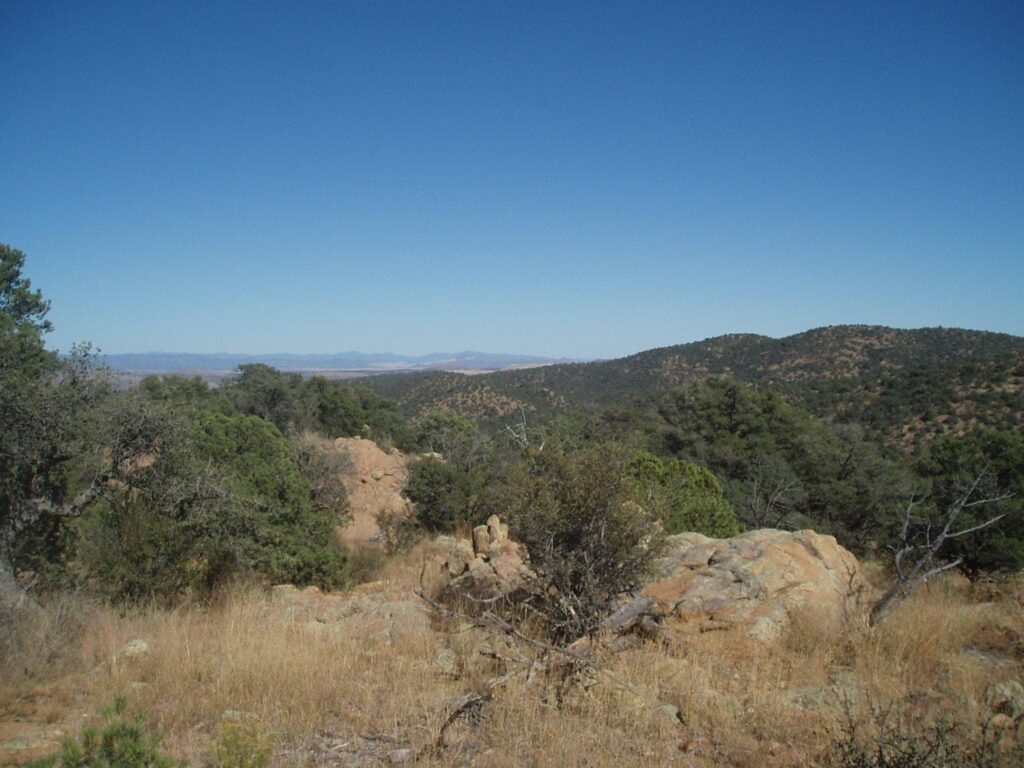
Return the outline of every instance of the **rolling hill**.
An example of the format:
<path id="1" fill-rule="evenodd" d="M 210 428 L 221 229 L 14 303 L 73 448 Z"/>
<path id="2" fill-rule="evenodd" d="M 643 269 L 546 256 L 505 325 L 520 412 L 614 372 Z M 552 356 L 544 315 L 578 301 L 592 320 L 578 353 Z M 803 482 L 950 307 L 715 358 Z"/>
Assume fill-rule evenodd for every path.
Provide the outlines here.
<path id="1" fill-rule="evenodd" d="M 858 422 L 885 439 L 909 447 L 943 432 L 960 432 L 980 424 L 1020 429 L 1024 410 L 1024 337 L 981 331 L 941 328 L 903 330 L 879 326 L 847 325 L 821 328 L 778 339 L 750 334 L 725 335 L 698 342 L 649 350 L 628 357 L 602 362 L 565 364 L 471 376 L 456 373 L 430 372 L 377 376 L 364 382 L 380 393 L 395 400 L 410 417 L 435 408 L 450 409 L 485 422 L 498 423 L 523 409 L 541 418 L 563 411 L 642 406 L 675 387 L 712 375 L 726 375 L 779 389 L 787 399 L 832 422 Z"/>

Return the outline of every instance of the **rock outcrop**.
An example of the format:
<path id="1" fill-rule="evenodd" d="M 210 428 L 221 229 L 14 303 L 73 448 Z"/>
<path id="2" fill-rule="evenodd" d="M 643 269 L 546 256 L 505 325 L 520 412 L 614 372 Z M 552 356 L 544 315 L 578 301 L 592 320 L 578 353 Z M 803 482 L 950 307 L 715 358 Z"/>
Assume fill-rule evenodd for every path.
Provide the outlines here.
<path id="1" fill-rule="evenodd" d="M 528 555 L 520 545 L 508 538 L 508 526 L 493 514 L 486 524 L 474 528 L 471 541 L 447 536 L 438 537 L 435 542 L 443 560 L 442 568 L 451 579 L 441 590 L 437 598 L 446 603 L 459 603 L 468 608 L 477 601 L 492 601 L 498 598 L 515 599 L 525 594 L 535 583 L 536 577 L 527 564 Z"/>
<path id="2" fill-rule="evenodd" d="M 751 531 L 728 539 L 714 539 L 692 532 L 669 537 L 666 553 L 654 565 L 654 577 L 639 595 L 626 600 L 602 625 L 607 636 L 650 635 L 667 631 L 675 635 L 722 629 L 739 629 L 758 641 L 771 642 L 782 635 L 797 611 L 812 612 L 816 620 L 841 622 L 849 617 L 864 617 L 869 587 L 856 558 L 831 537 L 808 530 L 794 532 L 767 529 Z M 447 580 L 437 596 L 441 602 L 471 611 L 474 605 L 487 605 L 500 598 L 515 602 L 539 587 L 524 550 L 507 536 L 507 527 L 494 515 L 487 524 L 473 530 L 471 540 L 442 536 L 435 540 L 441 571 Z"/>
<path id="3" fill-rule="evenodd" d="M 334 439 L 333 450 L 347 453 L 351 458 L 351 466 L 342 478 L 349 501 L 351 518 L 340 532 L 340 538 L 348 547 L 380 541 L 381 531 L 377 521 L 377 514 L 384 511 L 404 516 L 411 515 L 411 503 L 401 495 L 408 476 L 407 457 L 396 449 L 386 452 L 371 440 L 358 437 Z"/>
<path id="4" fill-rule="evenodd" d="M 856 558 L 836 542 L 835 538 L 808 530 L 792 532 L 764 528 L 727 539 L 713 539 L 692 532 L 669 537 L 667 554 L 656 564 L 656 578 L 645 587 L 643 597 L 653 601 L 669 628 L 675 632 L 702 631 L 739 626 L 755 639 L 771 642 L 784 632 L 795 610 L 813 611 L 824 620 L 863 615 L 868 586 Z"/>

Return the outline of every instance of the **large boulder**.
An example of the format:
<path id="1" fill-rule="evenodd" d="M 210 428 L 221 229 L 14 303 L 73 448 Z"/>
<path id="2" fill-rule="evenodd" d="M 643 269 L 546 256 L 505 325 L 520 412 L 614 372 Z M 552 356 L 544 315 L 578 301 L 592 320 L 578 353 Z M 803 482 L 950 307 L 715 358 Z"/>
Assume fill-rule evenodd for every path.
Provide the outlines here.
<path id="1" fill-rule="evenodd" d="M 727 539 L 713 539 L 693 532 L 668 537 L 668 551 L 655 566 L 655 579 L 646 586 L 640 599 L 652 600 L 671 631 L 682 632 L 739 627 L 757 640 L 770 641 L 782 635 L 795 611 L 812 611 L 824 621 L 863 616 L 869 588 L 856 558 L 836 542 L 835 538 L 808 530 L 792 532 L 762 528 Z"/>

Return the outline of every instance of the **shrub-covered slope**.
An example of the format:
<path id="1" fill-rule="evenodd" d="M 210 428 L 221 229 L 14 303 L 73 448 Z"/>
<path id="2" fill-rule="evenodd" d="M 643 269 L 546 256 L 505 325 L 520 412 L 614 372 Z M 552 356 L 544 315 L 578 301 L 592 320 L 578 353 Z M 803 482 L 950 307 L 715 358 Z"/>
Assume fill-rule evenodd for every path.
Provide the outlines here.
<path id="1" fill-rule="evenodd" d="M 621 359 L 591 363 L 557 365 L 477 376 L 448 373 L 431 373 L 384 376 L 366 380 L 367 385 L 396 401 L 411 416 L 436 408 L 446 408 L 484 421 L 504 421 L 523 410 L 541 416 L 567 410 L 638 404 L 675 387 L 713 375 L 727 374 L 746 381 L 768 384 L 780 389 L 788 399 L 831 421 L 862 423 L 886 438 L 908 447 L 948 432 L 961 433 L 979 424 L 1009 429 L 1019 425 L 1024 405 L 1024 338 L 990 332 L 940 328 L 901 330 L 878 326 L 849 325 L 822 328 L 779 339 L 747 334 L 723 336 L 693 343 L 649 350 Z"/>

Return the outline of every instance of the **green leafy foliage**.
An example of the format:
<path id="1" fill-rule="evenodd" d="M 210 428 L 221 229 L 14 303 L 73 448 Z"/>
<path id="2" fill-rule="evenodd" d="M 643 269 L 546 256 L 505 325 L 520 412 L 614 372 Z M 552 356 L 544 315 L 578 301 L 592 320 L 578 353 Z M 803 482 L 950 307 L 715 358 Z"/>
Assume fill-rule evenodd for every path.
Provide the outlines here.
<path id="1" fill-rule="evenodd" d="M 738 511 L 741 521 L 749 527 L 812 528 L 837 535 L 846 545 L 858 548 L 890 523 L 898 502 L 909 494 L 910 473 L 851 427 L 834 428 L 784 401 L 777 392 L 719 376 L 678 389 L 663 400 L 659 408 L 658 439 L 667 451 L 681 459 L 705 466 L 725 481 L 726 495 Z"/>
<path id="2" fill-rule="evenodd" d="M 534 567 L 547 588 L 539 595 L 550 635 L 557 642 L 568 642 L 596 631 L 602 618 L 607 615 L 617 596 L 638 589 L 660 550 L 661 536 L 653 515 L 631 499 L 632 488 L 626 473 L 628 453 L 614 444 L 596 444 L 576 451 L 548 442 L 542 450 L 530 449 L 524 461 L 513 470 L 509 511 L 513 537 L 526 546 Z"/>
<path id="3" fill-rule="evenodd" d="M 504 490 L 504 476 L 513 457 L 502 452 L 503 444 L 484 438 L 473 421 L 446 411 L 435 411 L 414 423 L 415 444 L 429 453 L 411 464 L 404 494 L 414 503 L 417 520 L 428 531 L 450 531 L 460 524 L 476 525 L 482 522 L 494 511 Z"/>
<path id="4" fill-rule="evenodd" d="M 393 444 L 405 447 L 411 445 L 411 432 L 406 420 L 399 412 L 395 403 L 364 387 L 319 377 L 304 380 L 299 374 L 282 372 L 262 364 L 246 364 L 239 367 L 239 374 L 224 384 L 224 393 L 241 413 L 257 416 L 276 425 L 282 432 L 315 430 L 329 437 L 364 436 L 384 444 Z"/>
<path id="5" fill-rule="evenodd" d="M 475 523 L 473 511 L 473 494 L 476 484 L 471 474 L 460 470 L 437 458 L 425 457 L 411 465 L 404 492 L 405 496 L 414 503 L 417 520 L 427 531 L 451 531 L 461 523 Z"/>
<path id="6" fill-rule="evenodd" d="M 104 424 L 119 437 L 118 443 L 124 447 L 124 459 L 115 463 L 116 475 L 105 491 L 74 524 L 74 557 L 71 567 L 78 577 L 116 599 L 166 598 L 188 594 L 206 594 L 226 577 L 253 566 L 258 550 L 259 530 L 255 507 L 237 490 L 226 474 L 195 453 L 192 441 L 192 424 L 177 411 L 152 403 L 139 393 L 127 393 L 113 402 Z"/>
<path id="7" fill-rule="evenodd" d="M 50 305 L 22 274 L 25 260 L 24 253 L 0 243 L 0 573 L 11 575 L 13 561 L 26 554 L 53 554 L 60 527 L 48 519 L 40 520 L 38 504 L 45 501 L 59 507 L 71 491 L 69 474 L 73 460 L 89 449 L 80 418 L 100 393 L 89 373 L 88 348 L 82 348 L 65 361 L 44 347 L 44 335 L 52 328 L 46 318 Z"/>
<path id="8" fill-rule="evenodd" d="M 106 723 L 103 729 L 89 728 L 83 732 L 79 741 L 65 740 L 59 754 L 33 764 L 34 768 L 182 768 L 185 764 L 160 751 L 161 736 L 147 728 L 143 716 L 130 717 L 126 716 L 126 700 L 118 697 L 110 709 L 104 712 Z"/>
<path id="9" fill-rule="evenodd" d="M 187 410 L 212 410 L 228 415 L 236 412 L 234 405 L 221 389 L 212 387 L 204 380 L 198 377 L 189 378 L 177 375 L 156 376 L 152 375 L 144 378 L 138 385 L 138 389 L 152 402 Z"/>
<path id="10" fill-rule="evenodd" d="M 720 481 L 706 468 L 674 458 L 662 459 L 647 451 L 639 451 L 629 462 L 625 471 L 634 484 L 634 498 L 640 505 L 656 514 L 669 534 L 692 531 L 719 538 L 734 536 L 742 530 L 733 508 L 726 497 Z"/>
<path id="11" fill-rule="evenodd" d="M 422 451 L 442 454 L 447 460 L 460 465 L 471 463 L 473 452 L 479 448 L 478 427 L 472 420 L 448 410 L 435 410 L 426 414 L 413 424 L 413 435 L 416 446 Z"/>
<path id="12" fill-rule="evenodd" d="M 193 440 L 197 453 L 225 469 L 236 490 L 256 511 L 261 546 L 255 558 L 255 568 L 274 580 L 336 588 L 346 582 L 346 553 L 331 540 L 337 518 L 329 512 L 317 508 L 310 483 L 302 474 L 290 455 L 288 442 L 275 426 L 257 417 L 242 415 L 226 416 L 213 412 L 200 412 L 197 416 Z"/>
<path id="13" fill-rule="evenodd" d="M 239 367 L 239 374 L 224 384 L 223 389 L 241 413 L 255 416 L 274 424 L 283 432 L 292 429 L 302 429 L 312 422 L 315 409 L 314 403 L 306 396 L 301 375 L 296 373 L 284 373 L 264 364 L 247 364 Z"/>
<path id="14" fill-rule="evenodd" d="M 30 280 L 22 275 L 25 261 L 24 253 L 5 244 L 0 244 L 0 362 L 1 370 L 9 374 L 16 374 L 29 378 L 36 376 L 52 365 L 55 356 L 44 348 L 43 336 L 53 328 L 46 318 L 51 304 L 44 299 L 39 291 L 32 289 Z"/>
<path id="15" fill-rule="evenodd" d="M 76 522 L 72 568 L 77 577 L 114 598 L 175 600 L 187 595 L 205 596 L 229 578 L 256 572 L 271 580 L 336 588 L 347 583 L 346 552 L 333 542 L 334 514 L 315 505 L 312 488 L 290 456 L 288 442 L 273 425 L 255 417 L 204 410 L 189 413 L 148 399 L 142 391 L 123 394 L 109 420 L 114 431 L 136 433 L 127 443 L 137 443 L 139 448 L 127 451 L 114 482 Z"/>
<path id="16" fill-rule="evenodd" d="M 208 768 L 266 768 L 270 764 L 273 746 L 272 741 L 254 717 L 244 722 L 225 721 L 221 723 L 218 735 L 212 746 L 210 758 L 207 762 Z"/>

